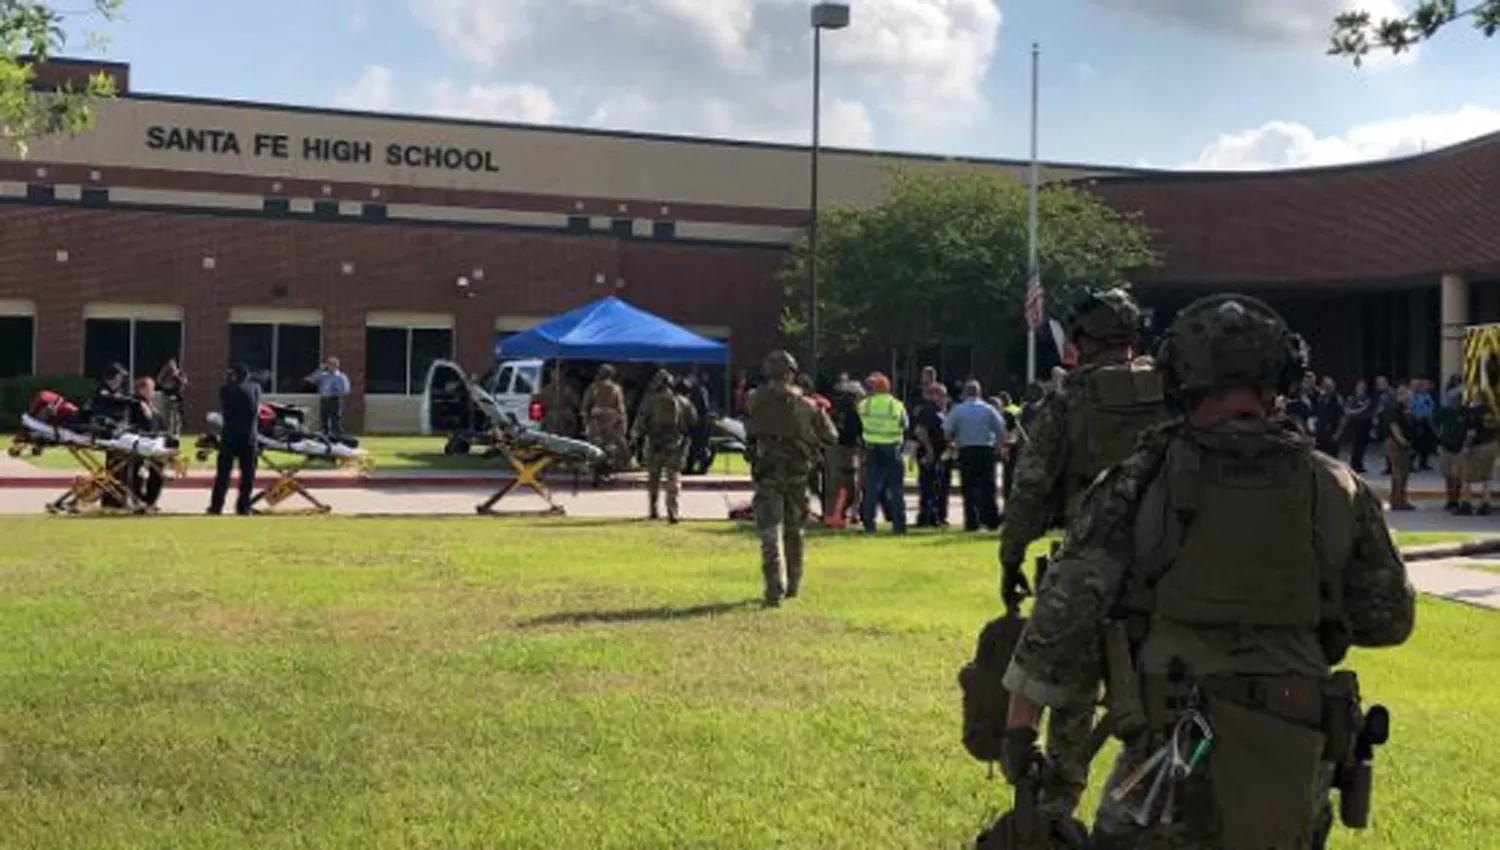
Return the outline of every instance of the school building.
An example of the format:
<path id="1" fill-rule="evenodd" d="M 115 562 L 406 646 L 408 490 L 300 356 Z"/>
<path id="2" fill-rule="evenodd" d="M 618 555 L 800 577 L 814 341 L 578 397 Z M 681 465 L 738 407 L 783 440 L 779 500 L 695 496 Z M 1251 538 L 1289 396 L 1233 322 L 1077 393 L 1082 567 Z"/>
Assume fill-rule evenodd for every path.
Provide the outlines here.
<path id="1" fill-rule="evenodd" d="M 777 344 L 784 296 L 775 275 L 808 219 L 808 151 L 805 147 L 351 112 L 151 94 L 131 90 L 127 65 L 55 61 L 44 68 L 44 85 L 102 69 L 114 75 L 122 96 L 99 106 L 97 126 L 80 136 L 39 139 L 25 159 L 0 150 L 0 374 L 95 374 L 110 361 L 147 375 L 175 355 L 193 380 L 190 411 L 209 410 L 225 364 L 246 361 L 278 398 L 311 403 L 303 380 L 327 354 L 338 356 L 352 379 L 349 423 L 368 432 L 405 432 L 419 428 L 421 383 L 431 359 L 451 356 L 478 373 L 489 365 L 495 338 L 609 293 L 730 344 L 735 362 L 752 367 Z M 1117 208 L 1144 212 L 1164 264 L 1140 277 L 1138 291 L 1160 324 L 1192 296 L 1230 288 L 1266 296 L 1309 338 L 1318 369 L 1347 379 L 1366 374 L 1438 376 L 1456 370 L 1462 324 L 1499 318 L 1500 240 L 1490 237 L 1500 219 L 1490 182 L 1500 168 L 1500 142 L 1487 139 L 1409 159 L 1342 168 L 1260 174 L 1196 174 L 1048 163 L 1044 179 L 1079 181 Z M 830 150 L 821 157 L 821 198 L 828 203 L 871 203 L 879 197 L 888 168 L 986 167 L 1025 178 L 1026 163 Z"/>

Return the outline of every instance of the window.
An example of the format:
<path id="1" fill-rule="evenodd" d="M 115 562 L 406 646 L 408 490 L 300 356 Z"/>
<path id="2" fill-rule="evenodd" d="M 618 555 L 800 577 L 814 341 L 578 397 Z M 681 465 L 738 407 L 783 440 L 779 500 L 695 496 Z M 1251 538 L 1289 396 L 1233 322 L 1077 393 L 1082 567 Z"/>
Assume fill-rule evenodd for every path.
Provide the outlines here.
<path id="1" fill-rule="evenodd" d="M 35 322 L 32 316 L 0 315 L 0 379 L 30 375 L 34 373 L 34 360 Z"/>
<path id="2" fill-rule="evenodd" d="M 619 236 L 629 236 L 633 235 L 633 220 L 629 218 L 614 218 L 611 223 L 611 229 L 613 234 Z"/>
<path id="3" fill-rule="evenodd" d="M 27 197 L 29 201 L 36 202 L 53 202 L 55 199 L 55 187 L 48 185 L 27 184 Z"/>
<path id="4" fill-rule="evenodd" d="M 340 203 L 337 201 L 318 201 L 314 203 L 314 216 L 321 219 L 337 219 L 340 215 Z"/>
<path id="5" fill-rule="evenodd" d="M 388 208 L 383 204 L 365 203 L 362 208 L 362 218 L 371 221 L 383 221 L 387 219 L 388 215 Z"/>
<path id="6" fill-rule="evenodd" d="M 85 320 L 84 371 L 86 376 L 97 378 L 112 364 L 117 363 L 125 367 L 132 377 L 143 376 L 154 377 L 168 359 L 180 359 L 182 344 L 182 322 L 174 320 L 156 320 L 125 318 L 94 317 Z"/>
<path id="7" fill-rule="evenodd" d="M 305 393 L 311 391 L 304 379 L 318 369 L 321 359 L 321 327 L 317 325 L 282 323 L 246 323 L 231 323 L 230 330 L 230 360 L 235 363 L 244 363 L 265 392 L 288 394 Z"/>
<path id="8" fill-rule="evenodd" d="M 81 191 L 81 201 L 84 206 L 108 206 L 110 195 L 108 188 L 88 187 L 84 187 Z"/>
<path id="9" fill-rule="evenodd" d="M 538 370 L 534 367 L 528 368 L 518 368 L 515 373 L 515 380 L 512 392 L 516 394 L 532 395 L 540 390 Z"/>
<path id="10" fill-rule="evenodd" d="M 281 198 L 266 198 L 263 202 L 263 210 L 266 214 L 277 217 L 282 217 L 290 214 L 290 203 L 289 199 Z"/>
<path id="11" fill-rule="evenodd" d="M 660 239 L 676 239 L 676 222 L 672 221 L 655 221 L 653 224 L 653 238 Z"/>
<path id="12" fill-rule="evenodd" d="M 570 232 L 588 232 L 591 228 L 591 219 L 587 216 L 570 215 L 567 219 L 567 230 Z"/>
<path id="13" fill-rule="evenodd" d="M 369 394 L 398 395 L 421 395 L 424 391 L 427 374 L 434 360 L 452 358 L 453 331 L 447 328 L 412 328 L 371 326 L 367 328 L 366 351 L 365 391 Z"/>

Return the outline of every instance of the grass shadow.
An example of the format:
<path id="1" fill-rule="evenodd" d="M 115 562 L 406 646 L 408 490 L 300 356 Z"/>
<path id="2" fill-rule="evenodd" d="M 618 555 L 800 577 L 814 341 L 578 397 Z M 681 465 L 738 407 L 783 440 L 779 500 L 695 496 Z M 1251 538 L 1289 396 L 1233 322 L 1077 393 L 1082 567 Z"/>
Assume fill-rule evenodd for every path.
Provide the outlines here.
<path id="1" fill-rule="evenodd" d="M 754 598 L 740 601 L 705 604 L 679 608 L 661 607 L 605 611 L 598 610 L 556 613 L 522 621 L 517 624 L 518 628 L 526 629 L 562 625 L 604 624 L 643 622 L 662 622 L 719 616 L 743 609 L 759 606 L 761 600 Z"/>

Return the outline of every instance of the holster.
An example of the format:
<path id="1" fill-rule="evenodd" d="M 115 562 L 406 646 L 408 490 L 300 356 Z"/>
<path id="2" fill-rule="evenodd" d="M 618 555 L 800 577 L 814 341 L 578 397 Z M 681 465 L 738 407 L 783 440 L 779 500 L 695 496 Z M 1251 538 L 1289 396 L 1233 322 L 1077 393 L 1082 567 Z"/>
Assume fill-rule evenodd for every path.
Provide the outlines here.
<path id="1" fill-rule="evenodd" d="M 1257 850 L 1302 847 L 1316 828 L 1329 745 L 1324 733 L 1326 680 L 1317 676 L 1199 676 L 1183 682 L 1170 682 L 1164 677 L 1144 677 L 1145 696 L 1151 729 L 1165 737 L 1182 712 L 1195 706 L 1205 715 L 1214 733 L 1214 745 L 1206 763 L 1224 850 Z"/>

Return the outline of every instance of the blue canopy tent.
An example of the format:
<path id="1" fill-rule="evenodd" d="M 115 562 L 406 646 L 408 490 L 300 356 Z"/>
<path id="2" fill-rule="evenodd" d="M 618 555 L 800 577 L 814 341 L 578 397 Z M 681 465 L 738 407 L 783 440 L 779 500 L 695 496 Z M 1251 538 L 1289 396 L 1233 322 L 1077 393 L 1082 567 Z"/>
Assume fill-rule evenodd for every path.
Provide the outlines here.
<path id="1" fill-rule="evenodd" d="M 537 358 L 555 360 L 600 360 L 670 364 L 729 365 L 728 345 L 701 336 L 611 296 L 582 306 L 523 332 L 496 341 L 496 359 Z"/>

